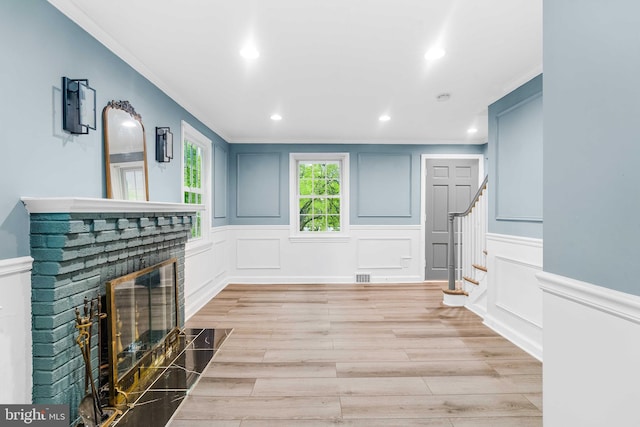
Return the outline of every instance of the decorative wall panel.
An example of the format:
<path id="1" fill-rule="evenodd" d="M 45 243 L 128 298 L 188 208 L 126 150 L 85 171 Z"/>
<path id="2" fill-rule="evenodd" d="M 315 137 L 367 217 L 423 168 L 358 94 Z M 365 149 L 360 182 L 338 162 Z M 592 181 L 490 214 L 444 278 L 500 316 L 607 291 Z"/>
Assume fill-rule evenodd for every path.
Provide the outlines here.
<path id="1" fill-rule="evenodd" d="M 362 238 L 358 240 L 358 260 L 357 265 L 359 269 L 376 269 L 403 268 L 403 259 L 411 258 L 411 239 L 375 238 Z"/>
<path id="2" fill-rule="evenodd" d="M 497 114 L 496 157 L 497 167 L 496 216 L 497 220 L 526 221 L 542 221 L 542 94 L 538 93 L 514 106 Z"/>
<path id="3" fill-rule="evenodd" d="M 411 156 L 403 154 L 392 154 L 362 153 L 358 156 L 357 180 L 358 184 L 357 199 L 357 217 L 411 217 L 411 191 L 412 187 L 411 174 Z"/>
<path id="4" fill-rule="evenodd" d="M 280 174 L 280 155 L 276 153 L 243 153 L 237 155 L 237 217 L 280 217 L 280 199 L 281 195 Z"/>
<path id="5" fill-rule="evenodd" d="M 227 178 L 228 166 L 228 151 L 217 145 L 214 145 L 214 196 L 214 218 L 227 218 L 227 194 L 228 182 Z"/>
<path id="6" fill-rule="evenodd" d="M 280 239 L 263 238 L 253 239 L 244 238 L 237 240 L 237 247 L 236 268 L 241 269 L 280 269 Z"/>

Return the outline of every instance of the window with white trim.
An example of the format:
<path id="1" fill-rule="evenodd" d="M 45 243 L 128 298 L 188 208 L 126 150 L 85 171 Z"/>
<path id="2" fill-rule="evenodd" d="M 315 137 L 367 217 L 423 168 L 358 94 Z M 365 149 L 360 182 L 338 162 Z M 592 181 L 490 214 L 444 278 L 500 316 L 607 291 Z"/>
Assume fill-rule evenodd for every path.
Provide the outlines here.
<path id="1" fill-rule="evenodd" d="M 211 141 L 186 122 L 182 122 L 182 163 L 183 167 L 182 194 L 182 198 L 185 204 L 196 204 L 205 206 L 205 210 L 197 212 L 194 223 L 191 230 L 191 240 L 196 240 L 205 237 L 209 229 L 210 205 L 209 184 L 211 173 Z"/>
<path id="2" fill-rule="evenodd" d="M 348 153 L 320 153 L 316 154 L 298 153 L 292 153 L 290 157 L 291 197 L 291 222 L 292 234 L 300 236 L 334 236 L 346 234 L 348 226 Z"/>

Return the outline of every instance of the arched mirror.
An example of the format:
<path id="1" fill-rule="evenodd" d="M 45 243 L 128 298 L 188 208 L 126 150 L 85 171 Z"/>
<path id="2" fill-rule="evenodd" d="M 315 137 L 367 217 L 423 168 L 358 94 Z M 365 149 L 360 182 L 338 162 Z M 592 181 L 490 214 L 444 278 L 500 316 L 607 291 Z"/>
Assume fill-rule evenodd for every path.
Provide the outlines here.
<path id="1" fill-rule="evenodd" d="M 103 120 L 107 193 L 107 198 L 130 200 L 148 200 L 148 175 L 147 171 L 145 133 L 141 118 L 128 101 L 110 101 L 103 111 Z"/>

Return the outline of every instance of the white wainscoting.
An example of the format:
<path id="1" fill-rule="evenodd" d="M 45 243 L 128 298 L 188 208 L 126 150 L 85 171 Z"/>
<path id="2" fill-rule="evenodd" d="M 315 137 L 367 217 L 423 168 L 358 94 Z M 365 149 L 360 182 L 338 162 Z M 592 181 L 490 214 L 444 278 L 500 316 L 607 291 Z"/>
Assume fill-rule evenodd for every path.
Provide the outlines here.
<path id="1" fill-rule="evenodd" d="M 361 270 L 386 269 L 402 269 L 410 261 L 412 250 L 411 251 L 412 242 L 411 238 L 406 238 L 400 239 L 391 237 L 387 238 L 378 237 L 374 238 L 358 238 L 357 245 L 357 267 Z"/>
<path id="2" fill-rule="evenodd" d="M 637 408 L 640 397 L 637 380 L 640 376 L 640 297 L 612 290 L 584 282 L 544 272 L 537 275 L 543 292 L 545 329 L 544 340 L 543 391 L 544 425 L 548 427 L 578 426 L 585 427 L 616 426 L 640 426 L 640 413 Z"/>
<path id="3" fill-rule="evenodd" d="M 214 227 L 210 233 L 210 240 L 202 243 L 196 242 L 188 244 L 185 253 L 185 316 L 188 320 L 193 315 L 223 289 L 228 283 L 229 258 L 228 241 L 228 227 Z"/>
<path id="4" fill-rule="evenodd" d="M 535 275 L 542 270 L 543 244 L 541 239 L 536 239 L 496 234 L 487 234 L 487 265 L 488 269 L 487 280 L 487 307 L 484 323 L 538 359 L 542 361 L 542 332 L 543 328 L 542 317 L 542 293 Z"/>
<path id="5" fill-rule="evenodd" d="M 236 270 L 251 269 L 281 269 L 280 255 L 281 257 L 280 239 L 276 237 L 268 237 L 263 238 L 240 238 L 236 239 Z"/>
<path id="6" fill-rule="evenodd" d="M 248 283 L 354 283 L 356 273 L 367 273 L 371 275 L 371 282 L 416 282 L 423 281 L 424 275 L 423 261 L 420 257 L 421 230 L 419 225 L 411 226 L 355 226 L 351 225 L 348 238 L 336 239 L 290 238 L 290 226 L 229 226 L 229 252 L 236 255 L 236 261 L 230 271 L 229 282 Z"/>
<path id="7" fill-rule="evenodd" d="M 32 346 L 31 313 L 31 272 L 33 259 L 29 256 L 4 260 L 0 260 L 0 377 L 5 385 L 0 388 L 0 401 L 4 404 L 27 404 L 32 402 Z"/>

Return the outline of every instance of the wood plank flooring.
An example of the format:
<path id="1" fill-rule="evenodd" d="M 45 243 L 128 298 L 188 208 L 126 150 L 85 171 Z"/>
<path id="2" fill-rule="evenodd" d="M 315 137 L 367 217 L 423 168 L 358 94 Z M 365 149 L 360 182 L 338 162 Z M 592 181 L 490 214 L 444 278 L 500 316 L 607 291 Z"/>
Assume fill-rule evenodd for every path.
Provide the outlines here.
<path id="1" fill-rule="evenodd" d="M 367 426 L 495 427 L 506 426 L 529 427 L 542 426 L 542 368 L 539 362 L 483 325 L 480 318 L 464 308 L 451 308 L 442 305 L 441 283 L 417 284 L 263 285 L 230 285 L 189 320 L 187 327 L 233 328 L 231 334 L 169 424 L 170 427 L 264 427 Z"/>

